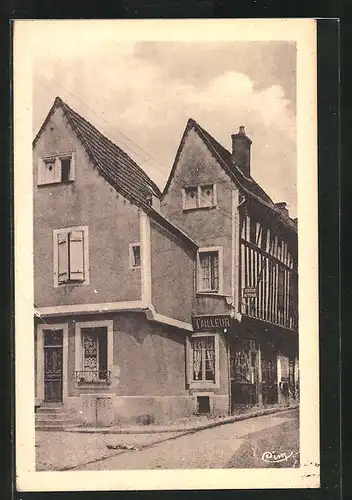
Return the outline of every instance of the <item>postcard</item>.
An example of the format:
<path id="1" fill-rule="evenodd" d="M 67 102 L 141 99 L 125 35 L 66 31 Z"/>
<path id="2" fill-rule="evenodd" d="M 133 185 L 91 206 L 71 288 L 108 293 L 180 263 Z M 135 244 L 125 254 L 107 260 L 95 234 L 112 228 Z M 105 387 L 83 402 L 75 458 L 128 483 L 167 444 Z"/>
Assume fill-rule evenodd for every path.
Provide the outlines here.
<path id="1" fill-rule="evenodd" d="M 277 488 L 316 488 L 320 485 L 318 342 L 318 289 L 316 23 L 313 19 L 206 20 L 15 20 L 14 25 L 14 141 L 16 429 L 16 486 L 19 491 L 55 491 Z"/>

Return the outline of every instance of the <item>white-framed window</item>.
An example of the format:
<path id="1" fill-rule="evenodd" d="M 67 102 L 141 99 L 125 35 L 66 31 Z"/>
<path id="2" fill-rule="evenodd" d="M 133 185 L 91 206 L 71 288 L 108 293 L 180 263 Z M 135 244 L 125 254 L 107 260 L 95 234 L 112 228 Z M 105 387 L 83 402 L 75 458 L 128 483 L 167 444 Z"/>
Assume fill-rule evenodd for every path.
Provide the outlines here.
<path id="1" fill-rule="evenodd" d="M 132 269 L 137 269 L 141 267 L 141 247 L 140 243 L 133 243 L 129 245 L 129 268 Z"/>
<path id="2" fill-rule="evenodd" d="M 103 383 L 107 384 L 111 384 L 111 372 L 113 361 L 113 320 L 106 320 L 108 321 L 75 322 L 75 378 L 77 384 L 99 384 Z"/>
<path id="3" fill-rule="evenodd" d="M 56 287 L 67 284 L 89 284 L 89 257 L 88 230 L 88 226 L 78 226 L 80 227 L 67 228 L 55 230 L 53 232 L 54 275 L 54 286 Z"/>
<path id="4" fill-rule="evenodd" d="M 58 183 L 68 183 L 74 181 L 75 175 L 75 155 L 72 151 L 71 153 L 64 153 L 46 156 L 38 159 L 38 185 L 42 185 Z"/>
<path id="5" fill-rule="evenodd" d="M 189 369 L 188 373 L 190 386 L 194 388 L 214 388 L 219 387 L 219 335 L 216 333 L 195 333 L 188 339 L 189 351 Z"/>
<path id="6" fill-rule="evenodd" d="M 207 248 L 202 248 L 198 250 L 197 259 L 197 292 L 204 293 L 222 293 L 223 283 L 223 254 L 222 247 L 211 247 Z"/>
<path id="7" fill-rule="evenodd" d="M 182 192 L 183 202 L 183 210 L 190 210 L 202 208 L 210 208 L 216 206 L 217 202 L 216 193 L 216 184 L 208 184 L 194 187 L 187 187 L 183 188 Z"/>

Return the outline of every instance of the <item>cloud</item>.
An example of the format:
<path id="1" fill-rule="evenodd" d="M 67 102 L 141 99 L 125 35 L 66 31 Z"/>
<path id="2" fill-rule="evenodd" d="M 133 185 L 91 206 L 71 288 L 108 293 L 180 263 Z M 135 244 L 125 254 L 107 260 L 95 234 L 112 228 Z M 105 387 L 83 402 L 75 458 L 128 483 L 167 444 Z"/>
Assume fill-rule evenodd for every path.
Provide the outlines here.
<path id="1" fill-rule="evenodd" d="M 295 118 L 282 86 L 278 84 L 259 89 L 248 75 L 234 70 L 224 72 L 206 80 L 202 86 L 187 80 L 187 65 L 184 66 L 184 78 L 175 78 L 167 73 L 164 67 L 154 63 L 152 58 L 135 57 L 135 44 L 119 44 L 107 42 L 97 46 L 88 54 L 82 51 L 82 45 L 76 43 L 70 57 L 58 57 L 57 52 L 45 57 L 45 65 L 40 57 L 34 71 L 34 128 L 38 129 L 55 97 L 59 95 L 118 144 L 140 164 L 162 188 L 170 170 L 182 134 L 189 117 L 193 117 L 226 147 L 230 149 L 230 136 L 242 124 L 253 141 L 252 152 L 252 171 L 254 176 L 276 201 L 286 200 L 294 211 L 296 202 L 296 183 Z"/>

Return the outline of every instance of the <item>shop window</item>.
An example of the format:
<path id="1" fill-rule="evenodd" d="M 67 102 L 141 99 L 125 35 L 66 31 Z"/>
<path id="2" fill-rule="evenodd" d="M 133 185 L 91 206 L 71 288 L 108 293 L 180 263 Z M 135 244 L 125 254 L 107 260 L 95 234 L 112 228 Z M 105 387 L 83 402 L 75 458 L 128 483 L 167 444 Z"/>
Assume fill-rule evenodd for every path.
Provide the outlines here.
<path id="1" fill-rule="evenodd" d="M 74 181 L 75 176 L 74 159 L 75 157 L 73 152 L 68 154 L 64 154 L 56 155 L 40 158 L 38 162 L 38 185 L 42 185 L 60 183 L 66 183 Z"/>
<path id="2" fill-rule="evenodd" d="M 89 281 L 89 269 L 88 246 L 88 228 L 86 227 L 69 228 L 58 230 L 54 230 L 54 285 L 58 286 L 71 283 L 76 284 L 82 283 L 87 284 Z"/>
<path id="3" fill-rule="evenodd" d="M 236 383 L 245 384 L 254 384 L 256 379 L 257 363 L 257 349 L 256 342 L 252 339 L 248 341 L 248 346 L 244 348 L 233 351 L 231 353 L 230 365 L 231 377 Z"/>
<path id="4" fill-rule="evenodd" d="M 193 378 L 193 381 L 210 381 L 215 382 L 215 343 L 214 336 L 210 336 L 208 337 L 201 337 L 192 339 Z"/>

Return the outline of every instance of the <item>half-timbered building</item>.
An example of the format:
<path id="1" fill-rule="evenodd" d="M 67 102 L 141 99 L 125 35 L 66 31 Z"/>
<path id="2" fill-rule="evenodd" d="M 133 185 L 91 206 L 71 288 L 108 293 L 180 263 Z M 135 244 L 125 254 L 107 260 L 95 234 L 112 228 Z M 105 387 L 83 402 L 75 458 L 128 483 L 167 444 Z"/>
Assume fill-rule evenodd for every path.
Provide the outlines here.
<path id="1" fill-rule="evenodd" d="M 291 218 L 284 202 L 275 204 L 267 193 L 256 183 L 251 174 L 250 154 L 252 141 L 248 138 L 243 127 L 232 138 L 232 152 L 228 151 L 194 120 L 190 119 L 183 135 L 168 182 L 163 193 L 161 208 L 163 213 L 192 237 L 198 246 L 194 297 L 192 307 L 194 333 L 188 336 L 188 372 L 190 393 L 197 395 L 200 409 L 217 413 L 231 412 L 244 405 L 288 404 L 298 399 L 298 270 L 297 221 Z"/>
<path id="2" fill-rule="evenodd" d="M 163 193 L 130 157 L 58 97 L 33 142 L 34 282 L 35 385 L 38 428 L 58 426 L 55 415 L 66 416 L 66 424 L 115 425 L 128 421 L 148 423 L 169 421 L 196 413 L 226 415 L 245 405 L 287 404 L 298 399 L 298 392 L 297 221 L 291 219 L 284 203 L 275 203 L 251 176 L 250 161 L 251 141 L 242 129 L 232 136 L 232 152 L 228 151 L 193 120 L 189 120 Z M 57 413 L 48 417 L 53 404 Z"/>

